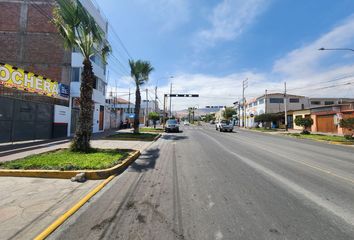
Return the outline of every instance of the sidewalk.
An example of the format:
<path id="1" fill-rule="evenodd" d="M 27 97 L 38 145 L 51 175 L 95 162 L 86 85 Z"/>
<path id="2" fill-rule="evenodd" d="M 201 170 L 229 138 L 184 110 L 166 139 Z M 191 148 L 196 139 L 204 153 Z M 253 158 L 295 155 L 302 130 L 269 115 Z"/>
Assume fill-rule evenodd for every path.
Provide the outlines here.
<path id="1" fill-rule="evenodd" d="M 79 183 L 64 179 L 23 178 L 9 177 L 0 177 L 0 239 L 32 239 L 41 232 L 60 216 L 73 206 L 77 202 L 94 188 L 100 184 L 103 180 L 90 180 L 83 183 Z M 107 148 L 128 148 L 142 151 L 150 146 L 153 142 L 131 141 L 123 141 L 99 139 L 105 136 L 117 132 L 115 131 L 97 136 L 91 141 L 92 147 Z M 47 151 L 70 146 L 68 142 L 56 144 L 54 143 L 48 144 L 44 144 L 42 148 L 35 149 L 0 157 L 0 161 L 7 161 Z"/>

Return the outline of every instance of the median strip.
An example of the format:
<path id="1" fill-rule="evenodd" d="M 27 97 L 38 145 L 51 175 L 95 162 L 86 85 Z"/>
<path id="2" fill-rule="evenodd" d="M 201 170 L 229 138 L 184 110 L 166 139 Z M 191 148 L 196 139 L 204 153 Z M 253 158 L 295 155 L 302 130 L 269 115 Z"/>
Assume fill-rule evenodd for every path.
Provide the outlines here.
<path id="1" fill-rule="evenodd" d="M 75 176 L 80 173 L 85 173 L 85 178 L 91 180 L 104 179 L 114 174 L 120 173 L 126 169 L 130 164 L 140 156 L 140 151 L 136 150 L 130 150 L 126 149 L 128 150 L 123 150 L 127 153 L 127 157 L 119 160 L 117 164 L 115 164 L 111 167 L 102 169 L 94 169 L 86 170 L 88 169 L 74 170 L 60 170 L 38 169 L 32 169 L 28 170 L 24 169 L 0 169 L 0 176 L 25 177 L 51 178 L 69 179 Z M 11 166 L 11 162 L 6 162 L 1 164 L 3 168 L 7 165 Z M 16 163 L 20 164 L 20 161 L 25 161 L 25 159 L 21 160 L 15 160 L 15 165 Z M 58 151 L 57 149 L 53 152 Z"/>

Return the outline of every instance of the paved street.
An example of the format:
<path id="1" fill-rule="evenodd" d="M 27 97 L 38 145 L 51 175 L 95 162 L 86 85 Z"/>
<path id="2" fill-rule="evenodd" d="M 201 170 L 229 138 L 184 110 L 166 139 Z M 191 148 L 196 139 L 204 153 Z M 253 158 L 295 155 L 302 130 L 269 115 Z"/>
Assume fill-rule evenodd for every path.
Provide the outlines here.
<path id="1" fill-rule="evenodd" d="M 354 148 L 247 131 L 236 129 L 235 133 L 217 133 L 212 125 L 201 127 L 185 127 L 182 133 L 166 134 L 144 151 L 141 157 L 124 173 L 116 178 L 77 213 L 51 235 L 51 239 L 216 239 L 354 239 Z"/>

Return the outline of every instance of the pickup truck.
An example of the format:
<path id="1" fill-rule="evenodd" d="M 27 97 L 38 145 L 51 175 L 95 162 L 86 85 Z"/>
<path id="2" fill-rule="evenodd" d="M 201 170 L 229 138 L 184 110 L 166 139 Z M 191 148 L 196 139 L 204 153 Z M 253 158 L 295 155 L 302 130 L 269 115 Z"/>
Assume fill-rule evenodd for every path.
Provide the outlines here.
<path id="1" fill-rule="evenodd" d="M 226 131 L 232 132 L 234 127 L 232 123 L 233 122 L 231 122 L 227 120 L 221 120 L 216 123 L 216 130 L 217 130 L 221 131 L 219 132 Z"/>

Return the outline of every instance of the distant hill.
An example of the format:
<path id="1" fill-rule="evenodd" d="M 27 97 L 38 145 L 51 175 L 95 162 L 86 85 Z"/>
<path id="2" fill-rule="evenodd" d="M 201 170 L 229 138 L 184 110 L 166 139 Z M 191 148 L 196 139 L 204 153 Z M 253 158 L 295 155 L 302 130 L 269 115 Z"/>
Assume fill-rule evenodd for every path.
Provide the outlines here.
<path id="1" fill-rule="evenodd" d="M 219 110 L 220 109 L 212 108 L 200 108 L 196 110 L 195 111 L 195 116 L 200 116 L 212 113 L 218 112 Z M 176 111 L 174 112 L 177 117 L 183 117 L 188 116 L 188 109 L 184 109 L 182 110 Z"/>

